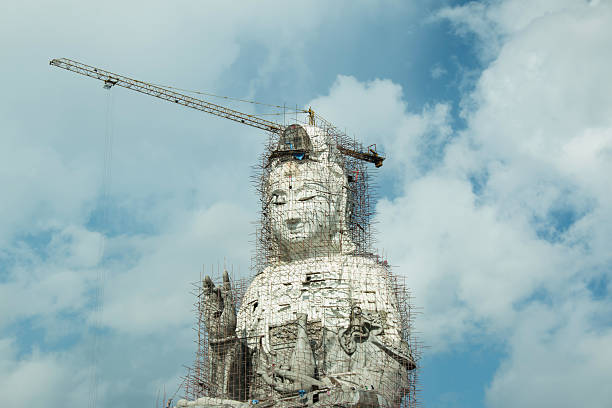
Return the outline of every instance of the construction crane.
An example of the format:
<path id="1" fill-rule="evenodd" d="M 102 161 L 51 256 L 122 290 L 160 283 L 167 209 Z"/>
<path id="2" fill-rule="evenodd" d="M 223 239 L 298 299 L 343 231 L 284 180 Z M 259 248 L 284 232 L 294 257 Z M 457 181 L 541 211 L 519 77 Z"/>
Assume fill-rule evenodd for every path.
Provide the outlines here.
<path id="1" fill-rule="evenodd" d="M 283 125 L 252 115 L 241 112 L 197 98 L 185 95 L 166 88 L 120 75 L 65 58 L 51 59 L 49 64 L 54 66 L 102 81 L 104 88 L 109 89 L 115 86 L 119 86 L 191 108 L 228 119 L 263 130 L 280 134 L 286 129 Z M 339 151 L 343 154 L 372 163 L 377 167 L 381 167 L 385 158 L 376 152 L 376 149 L 368 148 L 368 151 L 362 152 L 338 145 Z M 310 109 L 304 112 L 309 114 L 310 123 L 314 125 L 314 112 Z"/>

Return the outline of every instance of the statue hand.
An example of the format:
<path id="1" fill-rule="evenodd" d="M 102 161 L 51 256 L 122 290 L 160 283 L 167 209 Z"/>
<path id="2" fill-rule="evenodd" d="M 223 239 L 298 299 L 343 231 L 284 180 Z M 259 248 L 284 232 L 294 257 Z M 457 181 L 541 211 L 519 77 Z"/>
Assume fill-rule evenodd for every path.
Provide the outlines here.
<path id="1" fill-rule="evenodd" d="M 236 312 L 231 293 L 231 286 L 228 272 L 224 270 L 223 277 L 223 283 L 221 287 L 216 287 L 209 276 L 205 277 L 203 284 L 201 311 L 208 331 L 210 341 L 222 340 L 235 335 L 236 323 Z"/>

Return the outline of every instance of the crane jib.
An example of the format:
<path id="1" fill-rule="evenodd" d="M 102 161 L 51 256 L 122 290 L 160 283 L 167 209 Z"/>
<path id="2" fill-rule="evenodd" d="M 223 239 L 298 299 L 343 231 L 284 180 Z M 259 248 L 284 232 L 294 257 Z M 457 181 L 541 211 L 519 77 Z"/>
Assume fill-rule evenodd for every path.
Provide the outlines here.
<path id="1" fill-rule="evenodd" d="M 278 132 L 282 130 L 282 125 L 260 118 L 237 111 L 199 99 L 178 93 L 155 85 L 140 81 L 67 59 L 54 59 L 50 61 L 51 65 L 100 80 L 104 83 L 105 88 L 109 88 L 116 85 L 172 102 L 177 103 L 215 115 L 236 121 L 264 130 Z"/>
<path id="2" fill-rule="evenodd" d="M 104 88 L 109 89 L 114 86 L 119 86 L 198 110 L 267 131 L 279 133 L 285 129 L 283 125 L 241 112 L 197 98 L 189 96 L 155 85 L 106 71 L 98 68 L 65 58 L 51 60 L 48 64 L 67 70 L 102 81 Z M 341 153 L 362 160 L 374 163 L 376 167 L 380 167 L 385 158 L 374 151 L 368 152 L 355 151 L 342 146 L 338 146 Z"/>

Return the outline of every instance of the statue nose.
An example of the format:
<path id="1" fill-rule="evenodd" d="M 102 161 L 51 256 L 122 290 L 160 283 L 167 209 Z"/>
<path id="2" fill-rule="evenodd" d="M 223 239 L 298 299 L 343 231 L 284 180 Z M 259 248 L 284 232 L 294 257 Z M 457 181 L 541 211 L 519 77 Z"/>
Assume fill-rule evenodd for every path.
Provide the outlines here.
<path id="1" fill-rule="evenodd" d="M 293 230 L 294 229 L 300 224 L 301 220 L 300 218 L 291 218 L 286 221 L 287 228 Z"/>

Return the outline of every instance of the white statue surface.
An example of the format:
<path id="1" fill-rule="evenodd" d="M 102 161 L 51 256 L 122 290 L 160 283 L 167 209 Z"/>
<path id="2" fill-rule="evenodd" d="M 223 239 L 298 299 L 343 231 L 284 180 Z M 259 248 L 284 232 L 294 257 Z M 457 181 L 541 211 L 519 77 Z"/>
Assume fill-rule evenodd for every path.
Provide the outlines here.
<path id="1" fill-rule="evenodd" d="M 208 332 L 210 368 L 208 395 L 193 401 L 180 400 L 177 405 L 198 407 L 259 405 L 280 407 L 301 406 L 357 406 L 388 407 L 399 406 L 409 386 L 409 373 L 415 366 L 409 347 L 402 335 L 402 325 L 397 297 L 393 289 L 390 270 L 375 257 L 356 253 L 357 244 L 351 239 L 349 221 L 351 214 L 351 179 L 333 142 L 324 131 L 315 126 L 290 126 L 270 158 L 263 184 L 264 229 L 269 235 L 264 243 L 268 255 L 265 267 L 255 276 L 236 309 L 231 296 L 231 283 L 226 272 L 222 284 L 216 287 L 208 276 L 203 283 L 203 314 Z"/>

